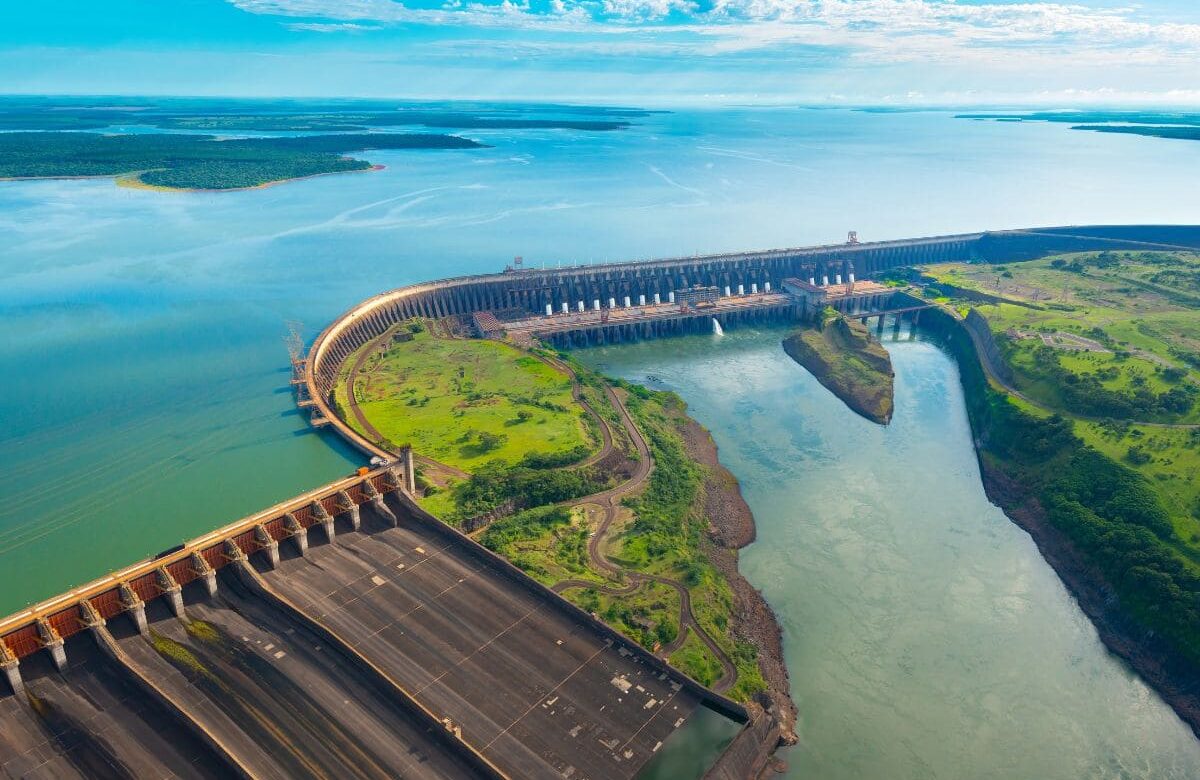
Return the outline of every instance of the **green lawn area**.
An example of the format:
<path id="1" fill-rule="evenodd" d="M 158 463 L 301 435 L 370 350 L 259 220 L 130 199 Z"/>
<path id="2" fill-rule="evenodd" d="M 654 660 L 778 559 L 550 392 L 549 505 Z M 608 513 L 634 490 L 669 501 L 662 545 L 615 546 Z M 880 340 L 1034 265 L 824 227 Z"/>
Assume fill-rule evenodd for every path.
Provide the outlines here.
<path id="1" fill-rule="evenodd" d="M 1126 466 L 1135 469 L 1149 480 L 1170 514 L 1177 534 L 1182 545 L 1194 559 L 1200 561 L 1200 430 L 1159 428 L 1146 426 L 1109 426 L 1079 421 L 1075 423 L 1074 432 L 1087 444 Z"/>
<path id="2" fill-rule="evenodd" d="M 954 263 L 929 266 L 922 270 L 955 302 L 955 288 L 997 296 L 1011 302 L 972 302 L 973 307 L 986 317 L 1015 373 L 1015 383 L 1021 391 L 1048 407 L 1083 416 L 1108 417 L 1178 423 L 1200 423 L 1200 403 L 1187 404 L 1186 400 L 1153 401 L 1175 390 L 1184 393 L 1200 384 L 1200 302 L 1192 290 L 1200 281 L 1200 255 L 1186 253 L 1133 252 L 1069 254 L 1031 262 L 996 265 Z M 1043 345 L 1039 338 L 1018 338 L 1013 331 L 1032 333 L 1064 333 L 1077 335 L 1101 343 L 1109 352 L 1072 351 Z M 1090 382 L 1107 391 L 1131 402 L 1089 389 Z"/>
<path id="3" fill-rule="evenodd" d="M 498 341 L 439 338 L 422 329 L 410 341 L 396 342 L 381 355 L 368 359 L 353 388 L 361 411 L 386 439 L 397 444 L 411 444 L 416 452 L 467 472 L 496 459 L 516 463 L 528 454 L 556 455 L 581 447 L 593 450 L 599 443 L 584 420 L 585 412 L 573 399 L 568 375 L 513 346 Z M 344 373 L 335 391 L 340 415 L 360 432 L 368 435 L 349 407 Z M 358 355 L 346 362 L 349 368 Z"/>

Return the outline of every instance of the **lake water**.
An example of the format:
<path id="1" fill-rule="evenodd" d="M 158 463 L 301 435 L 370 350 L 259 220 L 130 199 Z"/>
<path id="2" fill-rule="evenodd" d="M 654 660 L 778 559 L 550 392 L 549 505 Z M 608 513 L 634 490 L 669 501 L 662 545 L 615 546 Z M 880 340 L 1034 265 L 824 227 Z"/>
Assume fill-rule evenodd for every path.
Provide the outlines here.
<path id="1" fill-rule="evenodd" d="M 931 343 L 910 340 L 907 325 L 895 343 L 888 327 L 883 336 L 896 368 L 896 412 L 886 429 L 853 414 L 781 350 L 782 330 L 747 330 L 584 351 L 585 360 L 613 375 L 680 393 L 719 445 L 722 462 L 736 474 L 757 521 L 758 540 L 742 554 L 740 569 L 763 592 L 779 617 L 799 720 L 800 746 L 782 753 L 794 778 L 917 780 L 971 778 L 1113 778 L 1193 778 L 1200 775 L 1200 746 L 1189 729 L 1124 664 L 1106 652 L 1093 628 L 1025 533 L 988 502 L 982 490 L 956 367 L 951 358 Z M 700 728 L 667 747 L 686 756 L 710 741 Z"/>
<path id="2" fill-rule="evenodd" d="M 0 613 L 8 612 L 350 471 L 359 462 L 333 437 L 310 432 L 291 404 L 284 336 L 292 319 L 311 337 L 342 310 L 377 291 L 428 278 L 499 269 L 518 254 L 529 264 L 593 261 L 840 241 L 851 228 L 864 240 L 1048 224 L 1194 221 L 1194 184 L 1200 177 L 1200 144 L 1071 131 L 1063 125 L 966 122 L 948 114 L 746 109 L 652 115 L 623 132 L 514 131 L 465 133 L 495 148 L 452 152 L 376 152 L 364 156 L 388 166 L 383 172 L 324 177 L 257 191 L 213 194 L 171 194 L 115 188 L 109 180 L 0 183 L 0 589 Z M 791 760 L 824 776 L 887 776 L 891 766 L 944 768 L 958 756 L 985 755 L 996 774 L 1051 755 L 1014 741 L 1018 722 L 1036 746 L 1055 730 L 1114 740 L 1118 731 L 1154 746 L 1173 767 L 1196 769 L 1194 748 L 1153 696 L 1109 667 L 1085 622 L 1028 544 L 982 497 L 954 394 L 901 397 L 959 420 L 953 463 L 962 470 L 919 495 L 906 476 L 944 462 L 943 440 L 854 427 L 856 420 L 812 391 L 787 399 L 792 410 L 763 431 L 741 456 L 715 415 L 756 409 L 752 378 L 784 370 L 765 358 L 752 373 L 720 388 L 725 408 L 689 398 L 726 449 L 766 533 L 778 526 L 777 543 L 747 553 L 747 573 L 774 604 L 786 629 L 806 744 Z M 1001 648 L 1045 673 L 1022 669 L 986 690 L 959 685 Z M 932 382 L 945 359 L 919 344 L 912 374 L 900 357 L 903 393 Z M 754 483 L 756 468 L 789 466 L 802 451 L 808 468 L 790 484 Z M 857 591 L 836 588 L 816 572 L 860 562 Z M 1039 643 L 1024 628 L 1022 606 L 1056 612 Z M 962 566 L 942 578 L 908 576 L 906 567 L 949 562 Z M 961 635 L 964 643 L 924 656 L 912 644 Z M 946 490 L 975 509 L 945 517 Z M 810 416 L 846 432 L 822 439 Z M 940 684 L 924 673 L 931 665 L 948 670 Z M 960 558 L 925 550 L 959 544 Z M 1110 669 L 1079 686 L 1081 671 Z M 1113 748 L 1113 771 L 1131 756 Z M 804 382 L 792 368 L 777 381 Z M 992 569 L 1012 562 L 1006 578 Z"/>

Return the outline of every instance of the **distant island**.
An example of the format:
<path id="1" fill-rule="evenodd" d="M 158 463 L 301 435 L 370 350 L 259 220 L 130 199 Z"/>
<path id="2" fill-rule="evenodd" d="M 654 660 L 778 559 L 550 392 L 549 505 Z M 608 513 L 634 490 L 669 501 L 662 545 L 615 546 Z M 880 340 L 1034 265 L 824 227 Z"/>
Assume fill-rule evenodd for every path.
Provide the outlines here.
<path id="1" fill-rule="evenodd" d="M 960 114 L 955 118 L 982 121 L 1067 123 L 1072 125 L 1071 129 L 1097 132 L 1127 134 L 1179 140 L 1200 140 L 1200 113 L 1143 111 L 1045 111 L 1022 114 Z"/>
<path id="2" fill-rule="evenodd" d="M 381 167 L 346 155 L 371 149 L 484 149 L 487 144 L 450 134 L 425 132 L 421 129 L 610 132 L 632 127 L 631 119 L 649 113 L 640 109 L 619 107 L 448 102 L 403 102 L 372 100 L 228 100 L 179 98 L 103 100 L 41 97 L 0 97 L 0 179 L 115 177 L 121 186 L 179 191 L 227 191 L 254 188 L 325 174 L 372 170 Z"/>
<path id="3" fill-rule="evenodd" d="M 478 149 L 486 145 L 453 135 L 425 134 L 349 134 L 270 138 L 220 139 L 210 135 L 174 134 L 107 135 L 77 132 L 0 132 L 0 179 L 116 177 L 122 185 L 179 190 L 237 190 L 329 173 L 369 170 L 375 167 L 368 161 L 347 157 L 346 153 L 377 149 Z"/>

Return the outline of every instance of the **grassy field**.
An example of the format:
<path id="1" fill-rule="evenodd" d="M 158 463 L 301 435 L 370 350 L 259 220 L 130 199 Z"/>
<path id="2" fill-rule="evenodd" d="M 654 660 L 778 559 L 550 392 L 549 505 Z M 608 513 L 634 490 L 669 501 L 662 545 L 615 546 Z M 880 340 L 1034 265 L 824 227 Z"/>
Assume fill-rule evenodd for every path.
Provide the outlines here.
<path id="1" fill-rule="evenodd" d="M 972 304 L 986 317 L 1015 373 L 1016 388 L 1043 405 L 1082 417 L 1130 419 L 1152 422 L 1200 423 L 1200 404 L 1195 403 L 1194 389 L 1200 384 L 1200 292 L 1200 256 L 1187 253 L 1138 252 L 1073 254 L 1005 266 L 950 264 L 929 266 L 924 271 L 941 285 L 954 303 L 954 287 L 999 297 L 1009 302 Z M 1095 343 L 1101 351 L 1075 351 L 1044 345 L 1040 335 L 1071 334 Z"/>
<path id="2" fill-rule="evenodd" d="M 515 463 L 530 454 L 550 456 L 599 445 L 584 419 L 585 412 L 573 398 L 568 375 L 510 345 L 495 341 L 439 338 L 422 329 L 409 341 L 395 343 L 382 354 L 368 358 L 353 388 L 359 407 L 370 423 L 390 442 L 411 444 L 416 452 L 468 472 L 497 459 Z M 362 433 L 368 434 L 349 408 L 345 373 L 337 385 L 336 396 L 341 416 Z"/>

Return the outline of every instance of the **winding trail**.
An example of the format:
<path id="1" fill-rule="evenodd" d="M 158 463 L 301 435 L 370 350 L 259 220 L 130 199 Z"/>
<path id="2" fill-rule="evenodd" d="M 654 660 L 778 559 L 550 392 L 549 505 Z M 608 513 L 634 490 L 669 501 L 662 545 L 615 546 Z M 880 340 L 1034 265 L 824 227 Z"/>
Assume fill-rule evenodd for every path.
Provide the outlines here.
<path id="1" fill-rule="evenodd" d="M 605 384 L 604 391 L 610 403 L 619 413 L 622 427 L 638 452 L 636 469 L 628 480 L 607 490 L 567 502 L 571 506 L 596 503 L 605 514 L 588 544 L 588 556 L 594 567 L 618 580 L 627 580 L 629 584 L 624 586 L 608 586 L 585 580 L 571 579 L 558 582 L 551 588 L 557 593 L 576 588 L 591 588 L 615 596 L 630 595 L 649 583 L 658 583 L 674 589 L 680 600 L 679 630 L 675 640 L 659 649 L 660 656 L 666 658 L 683 646 L 689 631 L 695 634 L 722 666 L 722 676 L 711 685 L 713 691 L 722 692 L 736 684 L 738 673 L 734 662 L 699 623 L 692 609 L 689 590 L 683 583 L 668 577 L 625 569 L 607 559 L 603 551 L 603 546 L 612 525 L 619 515 L 622 499 L 643 488 L 652 473 L 655 464 L 648 443 L 632 419 L 625 405 L 612 387 Z M 595 465 L 613 453 L 615 438 L 610 425 L 587 400 L 577 373 L 569 364 L 555 357 L 529 353 L 570 377 L 573 397 L 597 423 L 603 444 L 595 454 L 571 467 Z M 389 330 L 362 349 L 347 374 L 345 386 L 349 409 L 368 436 L 379 442 L 385 438 L 368 419 L 358 404 L 354 391 L 355 382 L 368 358 L 375 354 L 384 340 L 392 338 Z M 414 452 L 414 459 L 420 464 L 458 479 L 468 479 L 469 473 Z"/>
<path id="2" fill-rule="evenodd" d="M 589 559 L 596 568 L 609 573 L 618 579 L 625 578 L 631 583 L 623 587 L 600 586 L 587 580 L 564 580 L 553 586 L 553 590 L 560 593 L 573 588 L 593 588 L 609 595 L 629 595 L 648 582 L 654 582 L 673 588 L 680 598 L 679 633 L 674 641 L 660 649 L 660 655 L 668 656 L 680 648 L 686 640 L 688 631 L 693 632 L 721 664 L 723 669 L 722 676 L 711 686 L 714 691 L 724 692 L 737 682 L 737 669 L 731 659 L 699 623 L 692 609 L 689 590 L 681 582 L 667 577 L 624 569 L 606 558 L 603 551 L 604 542 L 613 523 L 618 517 L 622 500 L 642 487 L 650 477 L 654 464 L 648 444 L 616 392 L 606 385 L 605 392 L 610 401 L 620 414 L 622 426 L 635 446 L 639 457 L 634 474 L 625 482 L 608 490 L 571 502 L 576 505 L 583 503 L 594 503 L 601 506 L 604 516 L 588 544 Z"/>

